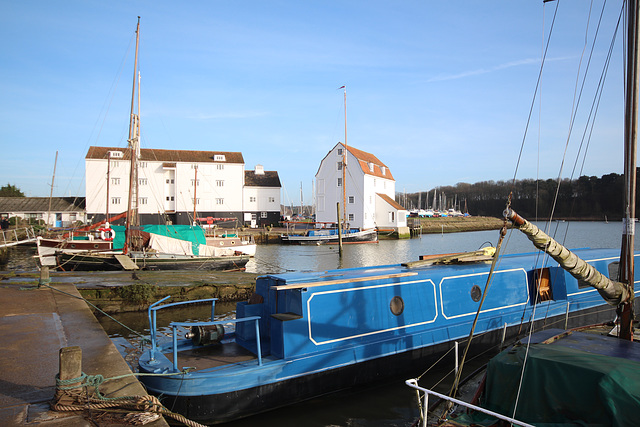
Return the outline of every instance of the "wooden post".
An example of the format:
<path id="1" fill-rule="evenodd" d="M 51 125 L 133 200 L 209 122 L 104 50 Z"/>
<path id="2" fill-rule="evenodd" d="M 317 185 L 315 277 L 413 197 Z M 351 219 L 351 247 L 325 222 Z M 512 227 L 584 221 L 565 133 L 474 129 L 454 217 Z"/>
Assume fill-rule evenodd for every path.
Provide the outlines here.
<path id="1" fill-rule="evenodd" d="M 343 249 L 342 240 L 342 224 L 340 214 L 340 204 L 338 201 L 337 205 L 337 209 L 338 229 L 339 251 L 339 255 L 341 258 Z"/>
<path id="2" fill-rule="evenodd" d="M 59 378 L 61 381 L 65 381 L 81 377 L 82 373 L 82 349 L 78 346 L 73 346 L 69 347 L 64 347 L 59 350 Z M 72 396 L 73 393 L 69 393 L 64 390 L 57 389 L 55 395 L 54 399 L 58 405 L 73 404 L 74 400 Z M 64 385 L 64 387 L 79 385 L 80 381 L 79 382 Z M 74 390 L 81 390 L 79 389 L 71 389 Z"/>
<path id="3" fill-rule="evenodd" d="M 49 270 L 49 266 L 42 266 L 40 273 L 40 277 L 39 281 L 38 286 L 39 287 L 50 282 Z"/>

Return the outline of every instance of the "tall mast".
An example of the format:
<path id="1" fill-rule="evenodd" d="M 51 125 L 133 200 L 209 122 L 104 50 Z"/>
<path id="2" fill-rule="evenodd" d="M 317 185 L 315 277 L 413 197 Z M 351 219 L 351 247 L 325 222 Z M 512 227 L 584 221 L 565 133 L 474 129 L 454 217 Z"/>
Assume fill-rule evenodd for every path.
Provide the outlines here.
<path id="1" fill-rule="evenodd" d="M 347 100 L 346 86 L 341 86 L 344 90 L 344 126 L 345 130 L 344 145 L 343 156 L 342 179 L 343 201 L 343 224 L 346 224 L 347 219 L 346 208 L 346 178 L 347 156 Z"/>
<path id="2" fill-rule="evenodd" d="M 138 97 L 138 113 L 135 112 L 136 89 L 139 96 L 139 87 L 137 87 L 137 81 L 139 84 L 139 76 L 137 71 L 140 27 L 140 19 L 139 15 L 136 30 L 136 42 L 134 66 L 133 83 L 130 118 L 129 134 L 130 168 L 129 196 L 127 213 L 126 234 L 124 253 L 128 253 L 131 247 L 131 228 L 139 225 L 138 215 L 137 190 L 137 180 L 138 176 L 137 165 L 137 161 L 139 154 L 139 112 L 140 106 Z"/>
<path id="3" fill-rule="evenodd" d="M 196 212 L 197 196 L 197 186 L 198 182 L 197 177 L 198 167 L 196 164 L 194 168 L 195 169 L 194 178 L 194 189 L 193 210 L 193 224 L 195 227 L 196 223 L 196 218 L 197 210 Z"/>
<path id="4" fill-rule="evenodd" d="M 58 151 L 56 151 L 56 155 L 55 156 L 53 173 L 52 178 L 50 194 L 49 201 L 49 205 L 47 217 L 47 221 L 46 225 L 48 226 L 49 224 L 51 211 L 52 199 L 56 169 L 57 165 Z M 55 222 L 54 220 L 54 224 L 55 226 Z"/>
<path id="5" fill-rule="evenodd" d="M 633 309 L 634 287 L 634 245 L 635 223 L 636 160 L 638 88 L 638 0 L 627 1 L 627 64 L 625 92 L 624 162 L 625 196 L 622 242 L 619 275 L 619 281 L 625 284 L 629 292 L 629 299 L 619 307 L 620 317 L 620 338 L 633 340 L 633 320 L 634 316 Z"/>

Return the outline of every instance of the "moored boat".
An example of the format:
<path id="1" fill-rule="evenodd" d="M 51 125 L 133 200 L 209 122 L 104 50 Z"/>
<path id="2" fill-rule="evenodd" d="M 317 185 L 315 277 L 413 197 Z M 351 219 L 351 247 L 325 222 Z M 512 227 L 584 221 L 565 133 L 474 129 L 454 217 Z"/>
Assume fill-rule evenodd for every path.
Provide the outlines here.
<path id="1" fill-rule="evenodd" d="M 448 349 L 452 341 L 466 338 L 473 320 L 490 270 L 491 255 L 449 256 L 404 264 L 309 273 L 292 273 L 262 276 L 257 279 L 255 295 L 249 301 L 236 304 L 236 319 L 194 323 L 174 322 L 174 339 L 162 343 L 152 330 L 152 349 L 143 353 L 139 363 L 140 372 L 155 374 L 141 379 L 150 391 L 161 396 L 167 404 L 191 419 L 207 422 L 222 422 L 265 411 L 330 392 L 395 376 L 429 362 Z M 550 265 L 541 271 L 536 266 L 537 254 L 505 256 L 493 274 L 491 294 L 486 296 L 476 329 L 483 337 L 474 343 L 476 351 L 519 332 L 523 318 L 534 317 L 537 326 L 568 323 L 568 327 L 611 319 L 613 311 L 596 294 L 596 289 L 583 287 L 576 279 L 556 265 Z M 616 250 L 576 250 L 599 271 L 607 272 L 610 264 L 618 261 Z M 203 340 L 178 339 L 177 327 L 191 326 Z M 534 287 L 534 277 L 540 274 L 550 279 L 543 297 Z M 224 331 L 230 322 L 236 325 L 234 332 Z"/>
<path id="2" fill-rule="evenodd" d="M 370 229 L 362 230 L 358 228 L 351 228 L 341 231 L 342 235 L 340 236 L 337 228 L 325 228 L 321 229 L 313 229 L 305 231 L 304 234 L 282 234 L 280 238 L 281 242 L 287 244 L 338 244 L 341 237 L 344 243 L 358 243 L 377 242 L 378 238 L 378 234 L 376 229 Z"/>

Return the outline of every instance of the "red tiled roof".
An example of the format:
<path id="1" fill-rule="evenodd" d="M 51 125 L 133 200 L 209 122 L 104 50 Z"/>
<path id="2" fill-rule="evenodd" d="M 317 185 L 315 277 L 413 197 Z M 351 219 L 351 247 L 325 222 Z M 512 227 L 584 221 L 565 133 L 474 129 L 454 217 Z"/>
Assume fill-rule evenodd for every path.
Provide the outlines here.
<path id="1" fill-rule="evenodd" d="M 378 177 L 387 179 L 394 180 L 389 168 L 374 155 L 370 153 L 348 146 L 347 150 L 358 159 L 360 166 L 362 170 L 365 174 L 372 175 Z M 370 168 L 369 164 L 373 164 L 373 172 Z M 382 172 L 382 167 L 386 168 L 385 169 L 385 173 Z"/>
<path id="2" fill-rule="evenodd" d="M 180 162 L 205 163 L 203 162 L 228 163 L 235 163 L 244 164 L 242 153 L 238 152 L 205 151 L 185 150 L 147 149 L 140 149 L 140 161 Z M 125 148 L 115 147 L 106 147 L 90 146 L 85 159 L 106 159 L 109 151 L 119 151 L 123 153 L 123 159 L 130 160 L 129 150 Z M 225 155 L 225 161 L 214 160 L 214 155 Z"/>

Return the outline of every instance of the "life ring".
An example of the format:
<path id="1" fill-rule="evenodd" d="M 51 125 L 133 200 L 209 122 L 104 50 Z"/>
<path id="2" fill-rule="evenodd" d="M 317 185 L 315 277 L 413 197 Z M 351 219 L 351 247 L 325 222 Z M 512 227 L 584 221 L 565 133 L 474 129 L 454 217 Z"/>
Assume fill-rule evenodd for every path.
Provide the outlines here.
<path id="1" fill-rule="evenodd" d="M 100 231 L 101 235 L 101 239 L 107 241 L 113 241 L 115 237 L 116 233 L 114 229 L 108 228 L 102 228 L 97 231 Z"/>

